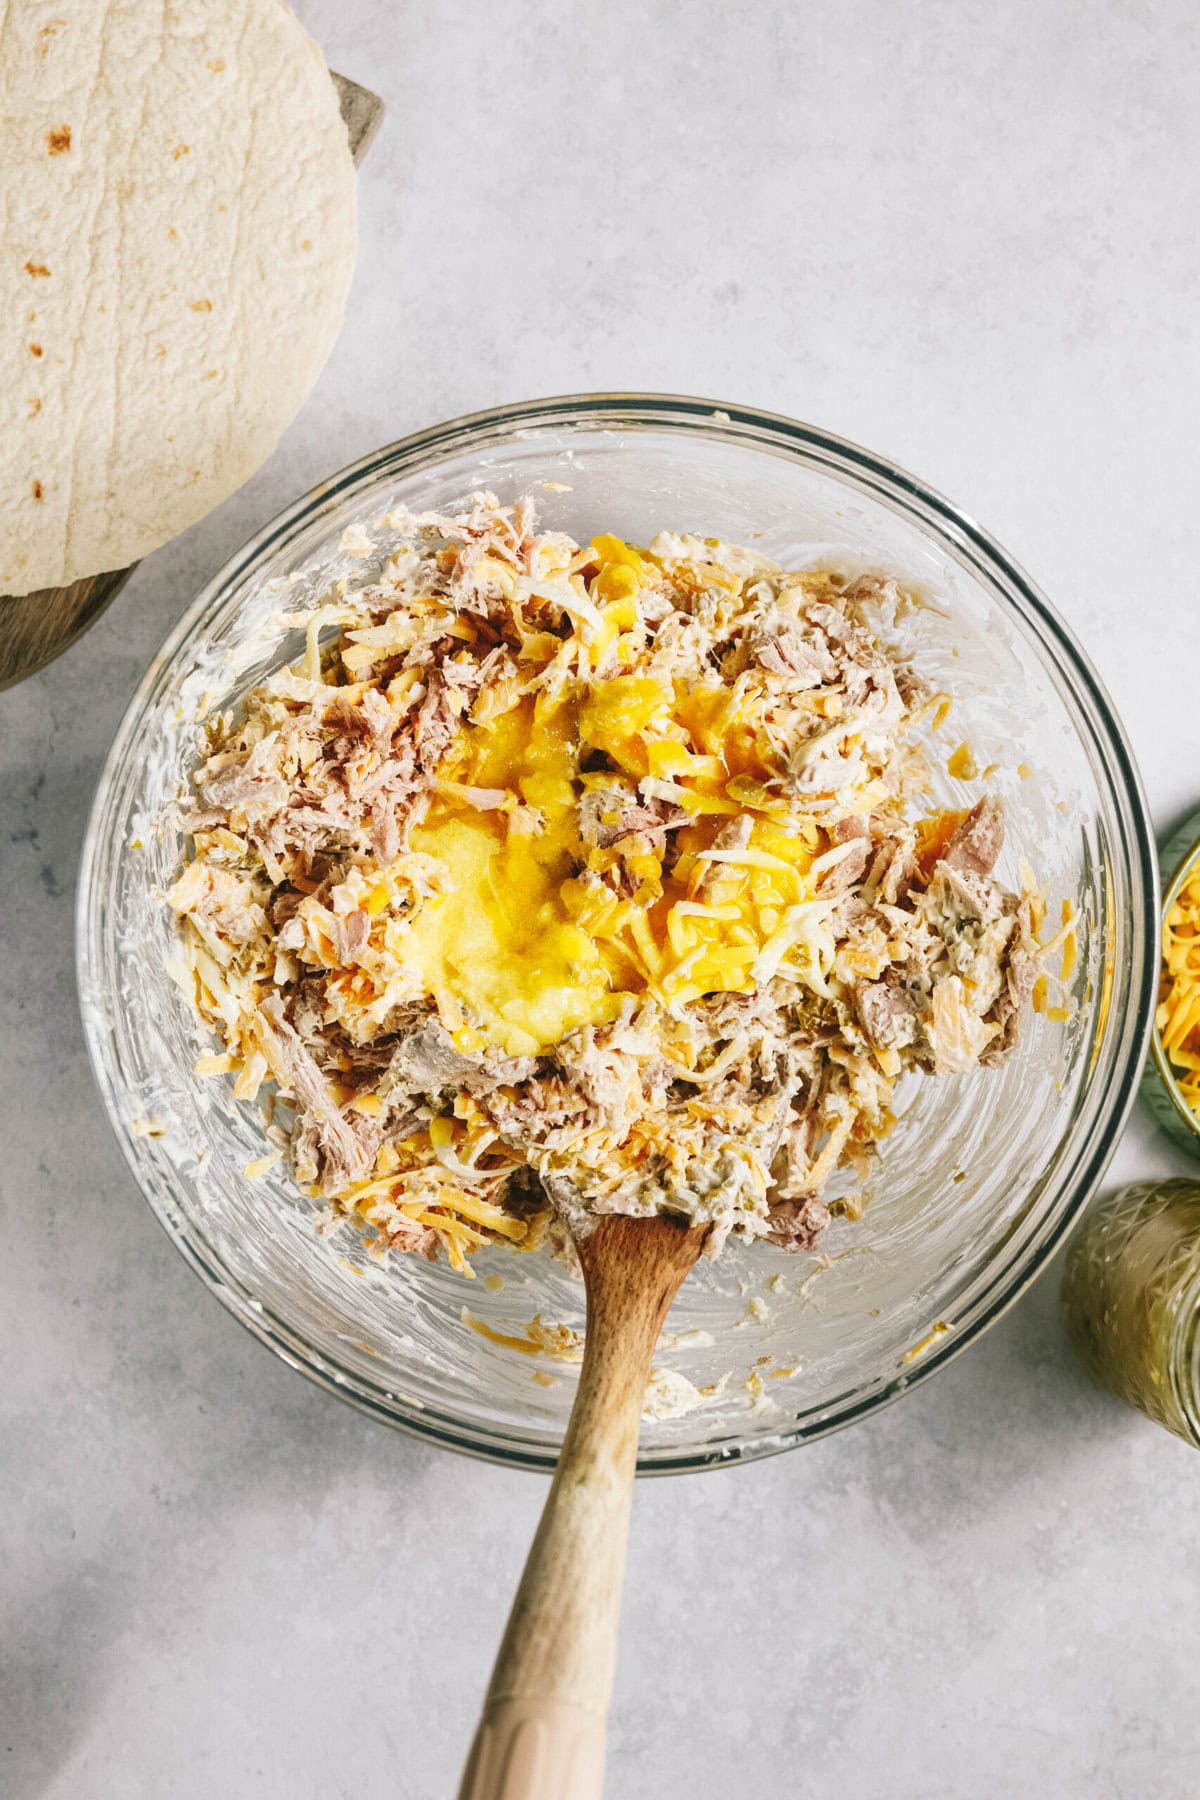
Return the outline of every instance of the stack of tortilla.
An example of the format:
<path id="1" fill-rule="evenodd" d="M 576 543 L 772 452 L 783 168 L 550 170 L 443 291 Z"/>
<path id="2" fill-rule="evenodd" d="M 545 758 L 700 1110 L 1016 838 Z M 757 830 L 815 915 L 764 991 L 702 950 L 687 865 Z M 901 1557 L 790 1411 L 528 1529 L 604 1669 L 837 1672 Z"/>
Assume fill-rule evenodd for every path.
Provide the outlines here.
<path id="1" fill-rule="evenodd" d="M 0 14 L 0 411 L 0 593 L 24 594 L 126 566 L 192 524 L 245 481 L 269 455 L 315 382 L 338 333 L 353 272 L 356 238 L 355 173 L 335 91 L 322 56 L 280 0 L 134 0 L 112 8 L 79 0 L 20 0 Z"/>

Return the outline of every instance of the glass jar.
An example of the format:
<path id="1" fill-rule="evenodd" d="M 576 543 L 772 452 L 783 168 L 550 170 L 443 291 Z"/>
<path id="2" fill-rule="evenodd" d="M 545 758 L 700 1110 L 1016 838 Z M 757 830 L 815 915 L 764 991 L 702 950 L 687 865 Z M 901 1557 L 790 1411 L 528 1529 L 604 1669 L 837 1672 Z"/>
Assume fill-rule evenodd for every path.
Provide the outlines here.
<path id="1" fill-rule="evenodd" d="M 1063 1299 L 1070 1338 L 1096 1381 L 1195 1447 L 1200 1448 L 1200 1182 L 1177 1180 L 1133 1184 L 1095 1207 L 1070 1245 L 1063 1281 Z"/>
<path id="2" fill-rule="evenodd" d="M 1189 1104 L 1178 1082 L 1176 1070 L 1164 1047 L 1156 1024 L 1151 1041 L 1151 1050 L 1142 1078 L 1142 1096 L 1162 1128 L 1182 1147 L 1200 1157 L 1200 1118 Z M 1164 898 L 1160 926 L 1160 956 L 1166 921 L 1179 894 L 1200 863 L 1200 810 L 1182 823 L 1159 851 L 1159 865 Z"/>

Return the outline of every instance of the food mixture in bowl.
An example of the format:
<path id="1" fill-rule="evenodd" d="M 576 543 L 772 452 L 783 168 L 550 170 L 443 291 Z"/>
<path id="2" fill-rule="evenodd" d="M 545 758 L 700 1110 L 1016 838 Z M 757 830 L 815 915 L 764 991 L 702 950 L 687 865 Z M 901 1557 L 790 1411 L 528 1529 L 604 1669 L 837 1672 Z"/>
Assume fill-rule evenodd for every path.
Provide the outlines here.
<path id="1" fill-rule="evenodd" d="M 893 1089 L 904 1072 L 959 1073 L 1006 1057 L 1038 974 L 1042 901 L 1024 863 L 1019 894 L 992 878 L 1005 830 L 1000 800 L 985 794 L 970 811 L 931 811 L 924 737 L 950 706 L 904 663 L 894 622 L 921 601 L 885 573 L 789 572 L 747 548 L 663 531 L 643 550 L 602 534 L 587 544 L 537 529 L 530 501 L 505 508 L 483 495 L 466 514 L 403 519 L 403 541 L 375 584 L 340 588 L 304 617 L 308 652 L 206 723 L 195 795 L 180 814 L 194 854 L 167 896 L 182 922 L 174 976 L 226 1049 L 200 1061 L 200 1073 L 235 1074 L 239 1099 L 264 1094 L 267 1131 L 302 1183 L 329 1201 L 328 1224 L 354 1213 L 379 1248 L 447 1255 L 456 1268 L 488 1241 L 531 1248 L 593 1212 L 667 1210 L 710 1225 L 712 1254 L 731 1232 L 808 1250 L 830 1216 L 821 1194 L 836 1169 L 861 1170 L 893 1122 Z"/>

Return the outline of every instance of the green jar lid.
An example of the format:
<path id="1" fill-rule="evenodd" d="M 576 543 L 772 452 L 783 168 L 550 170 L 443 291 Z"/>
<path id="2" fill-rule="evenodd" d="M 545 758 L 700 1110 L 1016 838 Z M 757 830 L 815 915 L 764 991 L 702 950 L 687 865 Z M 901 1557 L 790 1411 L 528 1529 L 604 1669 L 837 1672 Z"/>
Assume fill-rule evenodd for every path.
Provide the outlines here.
<path id="1" fill-rule="evenodd" d="M 1150 1051 L 1141 1082 L 1140 1093 L 1160 1125 L 1180 1145 L 1200 1158 L 1200 1121 L 1184 1099 L 1155 1025 L 1152 1032 Z M 1158 951 L 1161 960 L 1162 932 L 1167 915 L 1189 873 L 1200 860 L 1200 811 L 1189 817 L 1159 849 L 1159 864 L 1164 898 L 1159 922 Z"/>

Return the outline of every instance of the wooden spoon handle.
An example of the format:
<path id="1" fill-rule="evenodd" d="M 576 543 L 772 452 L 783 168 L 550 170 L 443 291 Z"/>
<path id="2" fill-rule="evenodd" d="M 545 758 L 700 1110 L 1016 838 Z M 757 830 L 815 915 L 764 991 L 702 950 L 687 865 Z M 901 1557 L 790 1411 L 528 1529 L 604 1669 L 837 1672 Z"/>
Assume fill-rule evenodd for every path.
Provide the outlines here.
<path id="1" fill-rule="evenodd" d="M 511 1698 L 488 1703 L 477 1729 L 459 1794 L 459 1800 L 602 1800 L 605 1764 L 606 1716 L 552 1701 Z"/>
<path id="2" fill-rule="evenodd" d="M 704 1242 L 705 1226 L 686 1230 L 664 1218 L 613 1217 L 599 1220 L 579 1249 L 588 1291 L 587 1335 L 579 1388 L 553 1481 L 512 1608 L 458 1800 L 598 1800 L 602 1792 L 606 1716 L 611 1692 L 641 1405 L 655 1345 L 669 1306 Z"/>

